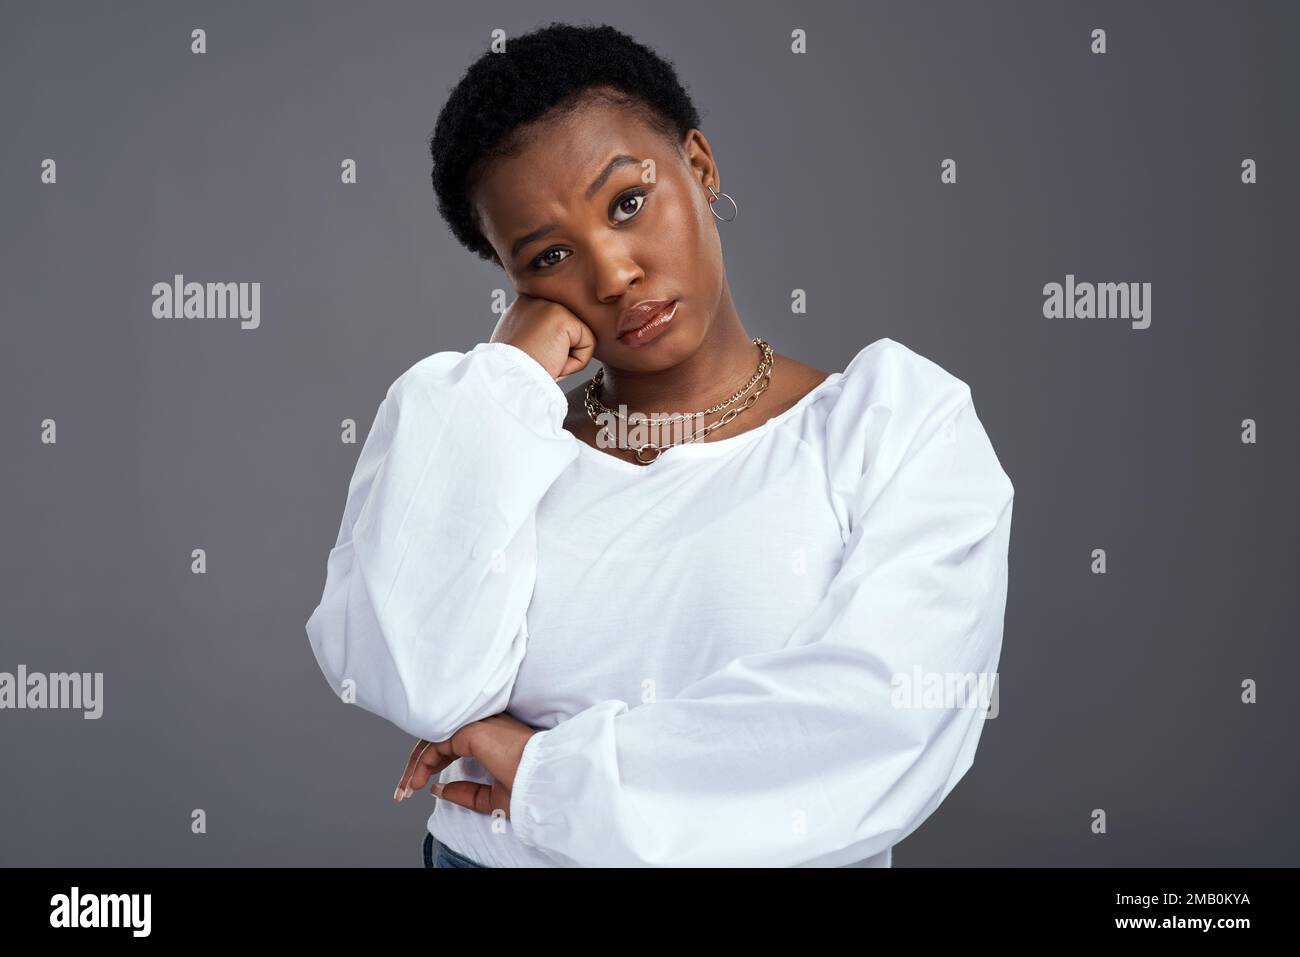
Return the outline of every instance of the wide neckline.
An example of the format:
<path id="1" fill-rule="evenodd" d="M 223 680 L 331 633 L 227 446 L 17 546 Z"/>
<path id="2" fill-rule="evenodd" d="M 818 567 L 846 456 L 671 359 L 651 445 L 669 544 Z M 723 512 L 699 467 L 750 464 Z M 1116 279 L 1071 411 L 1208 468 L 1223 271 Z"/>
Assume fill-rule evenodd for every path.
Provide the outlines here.
<path id="1" fill-rule="evenodd" d="M 785 411 L 771 417 L 759 426 L 737 435 L 711 441 L 687 443 L 665 451 L 659 460 L 649 465 L 641 465 L 626 461 L 594 447 L 571 433 L 572 440 L 578 444 L 580 454 L 616 469 L 638 474 L 645 474 L 655 471 L 658 466 L 673 461 L 714 457 L 724 454 L 758 439 L 802 411 L 829 386 L 843 378 L 845 372 L 837 371 L 830 374 Z"/>

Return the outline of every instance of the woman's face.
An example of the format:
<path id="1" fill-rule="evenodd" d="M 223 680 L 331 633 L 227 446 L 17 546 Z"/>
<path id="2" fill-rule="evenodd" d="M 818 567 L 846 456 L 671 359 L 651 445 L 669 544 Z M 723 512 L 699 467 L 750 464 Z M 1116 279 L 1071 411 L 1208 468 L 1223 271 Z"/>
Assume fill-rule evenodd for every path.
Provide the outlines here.
<path id="1" fill-rule="evenodd" d="M 700 131 L 692 129 L 678 150 L 626 109 L 600 101 L 578 111 L 534 125 L 519 155 L 494 161 L 470 193 L 485 234 L 517 292 L 561 303 L 592 329 L 596 340 L 595 358 L 616 369 L 652 371 L 670 368 L 695 353 L 706 336 L 721 298 L 725 283 L 720 242 L 704 184 L 718 181 L 709 146 Z M 645 300 L 676 300 L 678 304 L 671 323 L 660 335 L 640 345 L 628 345 L 616 336 L 622 311 Z"/>

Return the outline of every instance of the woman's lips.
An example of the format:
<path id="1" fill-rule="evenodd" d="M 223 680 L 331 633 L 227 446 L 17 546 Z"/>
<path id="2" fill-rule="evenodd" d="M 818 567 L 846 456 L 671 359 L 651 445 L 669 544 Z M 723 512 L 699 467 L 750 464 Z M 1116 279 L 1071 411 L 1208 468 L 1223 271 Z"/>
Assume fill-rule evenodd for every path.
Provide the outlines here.
<path id="1" fill-rule="evenodd" d="M 647 322 L 635 329 L 629 330 L 618 337 L 619 341 L 630 347 L 637 347 L 655 338 L 665 330 L 673 320 L 677 311 L 679 303 L 674 300 L 651 317 Z"/>

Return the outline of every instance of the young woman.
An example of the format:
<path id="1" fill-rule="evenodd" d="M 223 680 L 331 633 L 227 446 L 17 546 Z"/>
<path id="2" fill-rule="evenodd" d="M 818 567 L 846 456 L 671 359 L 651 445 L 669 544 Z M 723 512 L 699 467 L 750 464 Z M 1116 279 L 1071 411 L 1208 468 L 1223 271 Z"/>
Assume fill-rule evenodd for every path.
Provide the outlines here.
<path id="1" fill-rule="evenodd" d="M 972 764 L 988 701 L 930 693 L 938 682 L 994 676 L 1001 649 L 1013 491 L 961 380 L 891 338 L 878 338 L 829 375 L 748 334 L 728 286 L 719 230 L 738 217 L 695 109 L 668 62 L 613 28 L 553 24 L 480 58 L 449 96 L 431 142 L 439 210 L 464 247 L 501 267 L 517 294 L 487 343 L 423 357 L 392 383 L 357 461 L 321 601 L 306 625 L 312 648 L 331 687 L 417 737 L 393 799 L 424 789 L 439 795 L 424 844 L 428 866 L 891 866 L 891 848 L 926 820 Z M 674 429 L 636 432 L 639 416 L 676 414 Z M 564 392 L 559 384 L 597 359 L 602 368 Z"/>

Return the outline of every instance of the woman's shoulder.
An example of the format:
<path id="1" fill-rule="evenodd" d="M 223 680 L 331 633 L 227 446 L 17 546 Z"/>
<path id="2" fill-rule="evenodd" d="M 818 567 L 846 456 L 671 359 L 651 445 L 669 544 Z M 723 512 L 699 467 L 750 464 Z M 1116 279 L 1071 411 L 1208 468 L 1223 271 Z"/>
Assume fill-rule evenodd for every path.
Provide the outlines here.
<path id="1" fill-rule="evenodd" d="M 833 484 L 851 487 L 865 478 L 874 466 L 895 466 L 908 452 L 944 430 L 972 400 L 968 384 L 933 360 L 897 340 L 885 337 L 867 344 L 856 353 L 837 378 L 819 433 Z"/>
<path id="2" fill-rule="evenodd" d="M 894 338 L 882 337 L 861 347 L 841 371 L 830 373 L 777 353 L 772 386 L 773 396 L 767 408 L 768 417 L 778 419 L 797 406 L 812 414 L 802 433 L 803 439 L 853 456 L 853 451 L 871 439 L 880 422 L 890 420 L 894 437 L 902 431 L 918 431 L 935 422 L 935 416 L 949 416 L 970 400 L 970 386 L 942 366 Z"/>
<path id="3" fill-rule="evenodd" d="M 971 401 L 971 390 L 966 382 L 935 361 L 895 339 L 884 337 L 871 342 L 860 349 L 836 378 L 838 387 L 828 417 L 828 427 L 842 438 L 849 432 L 859 430 L 871 416 L 886 414 L 894 421 L 896 431 L 901 426 L 911 429 L 921 429 L 936 416 L 951 415 L 956 408 Z"/>
<path id="4" fill-rule="evenodd" d="M 884 336 L 861 347 L 840 373 L 829 373 L 786 356 L 777 355 L 777 364 L 784 372 L 785 383 L 782 392 L 784 398 L 796 400 L 824 385 L 839 384 L 841 394 L 847 393 L 848 399 L 878 398 L 888 395 L 900 400 L 927 394 L 969 392 L 967 384 L 938 363 L 895 339 Z"/>
<path id="5" fill-rule="evenodd" d="M 969 393 L 969 385 L 937 362 L 895 339 L 883 337 L 863 346 L 846 366 L 843 375 L 846 383 L 851 382 L 857 387 L 857 391 L 891 392 L 901 398 L 938 393 Z"/>

